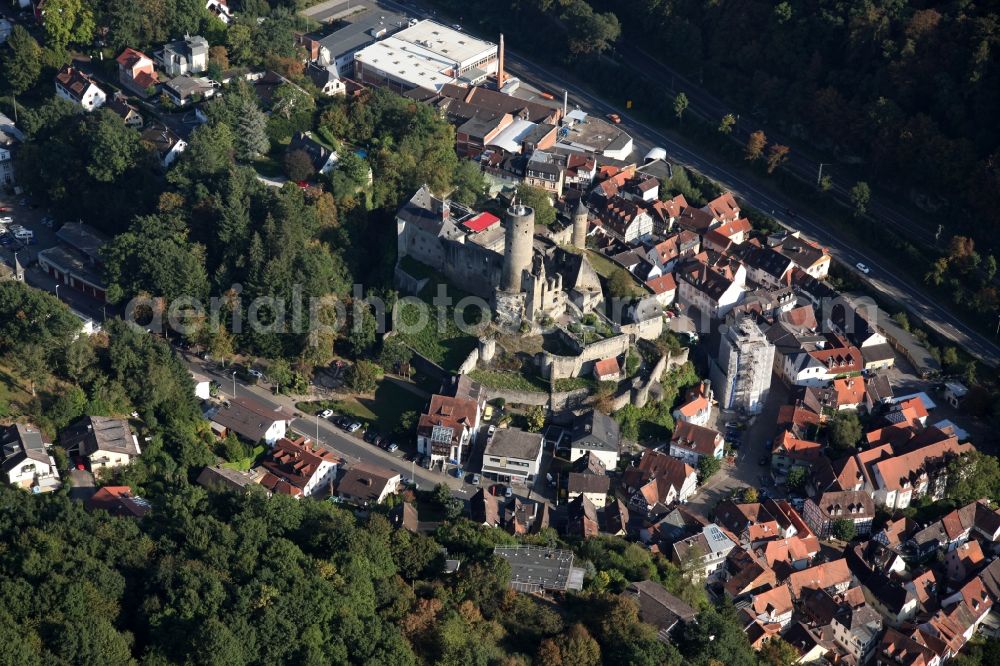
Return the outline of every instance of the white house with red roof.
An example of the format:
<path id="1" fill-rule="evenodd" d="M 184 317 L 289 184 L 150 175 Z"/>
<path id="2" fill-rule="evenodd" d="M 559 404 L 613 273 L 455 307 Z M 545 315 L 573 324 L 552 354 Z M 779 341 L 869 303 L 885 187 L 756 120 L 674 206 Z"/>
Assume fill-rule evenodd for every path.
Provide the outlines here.
<path id="1" fill-rule="evenodd" d="M 483 405 L 475 400 L 441 395 L 433 395 L 427 412 L 420 416 L 417 429 L 417 448 L 419 453 L 430 456 L 432 461 L 445 460 L 461 461 L 465 447 L 469 444 L 474 432 L 479 428 Z"/>
<path id="2" fill-rule="evenodd" d="M 311 445 L 310 440 L 303 437 L 293 440 L 283 437 L 276 441 L 268 458 L 261 465 L 266 471 L 259 482 L 273 493 L 284 494 L 296 497 L 310 497 L 331 489 L 340 461 L 334 454 L 327 450 Z"/>
<path id="3" fill-rule="evenodd" d="M 684 403 L 674 410 L 673 414 L 675 421 L 682 421 L 701 426 L 707 425 L 711 416 L 712 392 L 710 384 L 706 381 L 689 390 Z"/>
<path id="4" fill-rule="evenodd" d="M 722 458 L 724 449 L 724 438 L 719 432 L 690 422 L 681 421 L 677 423 L 671 440 L 669 449 L 670 455 L 696 467 L 702 457 Z"/>

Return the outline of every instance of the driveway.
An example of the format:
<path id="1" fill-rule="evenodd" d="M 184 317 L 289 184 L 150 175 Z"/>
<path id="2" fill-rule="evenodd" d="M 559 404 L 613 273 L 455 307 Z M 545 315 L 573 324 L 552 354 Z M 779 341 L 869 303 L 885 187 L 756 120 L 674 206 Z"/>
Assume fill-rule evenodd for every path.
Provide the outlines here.
<path id="1" fill-rule="evenodd" d="M 74 468 L 70 470 L 69 475 L 71 486 L 69 493 L 71 499 L 83 502 L 87 501 L 95 494 L 96 490 L 95 482 L 92 472 L 85 470 L 79 470 Z"/>
<path id="2" fill-rule="evenodd" d="M 776 376 L 772 375 L 771 389 L 762 412 L 754 418 L 742 433 L 741 443 L 733 463 L 723 462 L 722 468 L 698 490 L 689 502 L 689 507 L 708 517 L 720 501 L 730 496 L 735 490 L 745 487 L 761 488 L 760 477 L 769 471 L 769 467 L 759 466 L 759 461 L 762 456 L 770 454 L 769 442 L 777 432 L 776 420 L 780 407 L 788 403 L 790 391 Z M 736 415 L 722 411 L 715 420 L 719 428 L 724 428 L 724 424 L 736 420 Z M 768 487 L 773 489 L 773 485 L 769 482 Z"/>

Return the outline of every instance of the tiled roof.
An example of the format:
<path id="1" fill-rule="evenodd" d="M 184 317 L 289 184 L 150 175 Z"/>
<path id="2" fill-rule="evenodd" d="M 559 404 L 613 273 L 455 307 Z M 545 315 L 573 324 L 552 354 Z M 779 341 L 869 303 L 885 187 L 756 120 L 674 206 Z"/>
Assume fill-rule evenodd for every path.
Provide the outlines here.
<path id="1" fill-rule="evenodd" d="M 793 607 L 790 591 L 786 585 L 781 585 L 764 592 L 753 596 L 752 601 L 752 605 L 755 611 L 759 614 L 771 614 L 780 615 L 792 611 Z"/>
<path id="2" fill-rule="evenodd" d="M 676 290 L 676 281 L 670 272 L 659 277 L 647 280 L 645 284 L 657 295 L 672 292 Z"/>
<path id="3" fill-rule="evenodd" d="M 731 192 L 726 192 L 706 204 L 705 209 L 717 219 L 723 222 L 730 221 L 736 221 L 739 217 L 740 208 Z"/>
<path id="4" fill-rule="evenodd" d="M 687 422 L 677 423 L 671 440 L 671 444 L 694 451 L 700 455 L 707 456 L 714 456 L 721 436 L 717 431 Z"/>
<path id="5" fill-rule="evenodd" d="M 808 568 L 791 574 L 788 581 L 792 594 L 796 598 L 800 597 L 803 589 L 826 589 L 841 584 L 847 583 L 852 579 L 852 575 L 846 559 L 842 558 Z"/>
<path id="6" fill-rule="evenodd" d="M 974 450 L 971 444 L 959 444 L 957 438 L 952 437 L 947 440 L 921 448 L 903 455 L 897 456 L 875 463 L 874 467 L 884 482 L 886 488 L 893 490 L 900 490 L 911 486 L 921 474 L 926 472 L 928 465 L 937 464 L 943 464 L 948 457 Z"/>
<path id="7" fill-rule="evenodd" d="M 262 466 L 275 476 L 298 488 L 304 488 L 309 482 L 324 462 L 335 464 L 340 462 L 332 452 L 311 445 L 309 440 L 302 437 L 296 440 L 291 440 L 283 437 L 276 441 L 268 459 L 262 461 Z"/>
<path id="8" fill-rule="evenodd" d="M 616 375 L 621 373 L 618 361 L 616 357 L 611 357 L 611 358 L 600 360 L 595 363 L 594 368 L 595 374 L 598 378 Z"/>

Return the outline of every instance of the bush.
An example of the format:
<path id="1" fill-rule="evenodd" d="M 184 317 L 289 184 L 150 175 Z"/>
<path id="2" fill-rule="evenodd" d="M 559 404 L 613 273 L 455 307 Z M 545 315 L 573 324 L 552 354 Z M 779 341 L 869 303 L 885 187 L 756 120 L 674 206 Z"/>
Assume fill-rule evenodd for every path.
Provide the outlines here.
<path id="1" fill-rule="evenodd" d="M 698 477 L 699 483 L 703 484 L 721 468 L 721 462 L 717 458 L 710 456 L 703 456 L 698 463 Z"/>
<path id="2" fill-rule="evenodd" d="M 835 521 L 832 527 L 832 533 L 835 538 L 844 541 L 851 541 L 857 536 L 857 530 L 853 521 L 845 519 L 840 519 Z"/>

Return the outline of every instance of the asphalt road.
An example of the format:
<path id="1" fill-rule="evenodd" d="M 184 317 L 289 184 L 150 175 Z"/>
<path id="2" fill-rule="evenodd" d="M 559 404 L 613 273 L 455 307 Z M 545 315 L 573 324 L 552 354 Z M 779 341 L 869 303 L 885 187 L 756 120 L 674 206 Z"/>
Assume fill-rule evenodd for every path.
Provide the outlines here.
<path id="1" fill-rule="evenodd" d="M 856 181 L 865 179 L 853 171 L 850 166 L 840 163 L 822 162 L 833 158 L 818 154 L 815 149 L 798 141 L 765 122 L 743 115 L 732 132 L 733 139 L 745 143 L 751 133 L 758 130 L 764 131 L 771 143 L 780 143 L 791 147 L 791 152 L 783 166 L 805 182 L 815 182 L 820 174 L 820 164 L 823 163 L 823 174 L 831 177 L 833 184 L 830 194 L 840 202 L 851 208 L 849 190 Z M 621 43 L 616 48 L 625 60 L 648 75 L 658 77 L 662 83 L 670 82 L 673 90 L 677 92 L 683 91 L 689 100 L 688 113 L 694 112 L 712 122 L 717 122 L 728 113 L 737 113 L 731 105 L 718 98 L 699 84 L 640 49 Z M 915 219 L 899 207 L 891 204 L 874 194 L 868 208 L 871 215 L 893 227 L 911 239 L 929 245 L 936 244 L 936 229 L 925 221 Z"/>
<path id="2" fill-rule="evenodd" d="M 835 259 L 852 268 L 860 261 L 872 269 L 868 276 L 861 275 L 876 289 L 894 298 L 941 335 L 966 349 L 985 363 L 995 366 L 1000 362 L 1000 347 L 991 339 L 968 326 L 952 314 L 947 306 L 938 303 L 935 298 L 902 276 L 880 267 L 878 258 L 863 250 L 852 247 L 818 221 L 802 216 L 790 217 L 785 211 L 794 207 L 792 201 L 765 191 L 723 167 L 709 162 L 700 155 L 642 122 L 633 116 L 579 89 L 545 69 L 509 51 L 506 56 L 509 70 L 520 78 L 546 91 L 569 90 L 570 104 L 588 108 L 602 115 L 614 112 L 622 117 L 621 127 L 634 138 L 637 155 L 643 155 L 654 146 L 664 147 L 671 162 L 693 169 L 718 182 L 748 204 L 765 212 L 772 212 L 772 216 L 786 228 L 797 230 L 828 248 Z"/>
<path id="3" fill-rule="evenodd" d="M 981 361 L 994 367 L 1000 365 L 1000 347 L 992 337 L 981 334 L 952 314 L 948 305 L 939 303 L 919 285 L 893 272 L 880 267 L 880 261 L 869 252 L 851 246 L 817 220 L 797 215 L 793 218 L 784 212 L 794 208 L 792 200 L 767 192 L 724 167 L 709 162 L 693 150 L 644 123 L 621 108 L 615 107 L 588 93 L 561 76 L 515 53 L 508 48 L 505 53 L 506 70 L 522 80 L 557 97 L 563 91 L 569 92 L 569 105 L 585 108 L 602 116 L 613 112 L 619 114 L 622 120 L 620 127 L 634 138 L 636 155 L 643 156 L 651 147 L 658 146 L 666 150 L 670 162 L 695 170 L 716 181 L 750 205 L 771 214 L 784 227 L 797 230 L 828 248 L 834 258 L 852 269 L 859 261 L 872 269 L 868 276 L 858 274 L 875 289 L 891 296 L 940 335 L 965 349 Z M 378 0 L 381 4 L 420 18 L 430 18 L 432 14 L 420 8 L 386 0 Z M 915 233 L 912 223 L 905 220 L 908 233 Z"/>
<path id="4" fill-rule="evenodd" d="M 402 449 L 393 454 L 363 441 L 360 436 L 345 432 L 328 421 L 310 414 L 303 414 L 294 408 L 294 400 L 286 396 L 275 396 L 268 387 L 248 385 L 237 380 L 235 386 L 236 396 L 250 396 L 265 404 L 291 415 L 290 428 L 331 451 L 347 463 L 362 461 L 382 466 L 399 473 L 404 478 L 413 478 L 419 489 L 428 490 L 441 483 L 449 484 L 457 498 L 466 499 L 474 492 L 474 487 L 460 479 L 427 470 L 404 459 Z M 217 368 L 213 365 L 204 363 L 192 356 L 182 353 L 184 359 L 191 368 L 214 379 L 220 386 L 220 397 L 232 397 L 234 387 L 232 374 Z"/>

